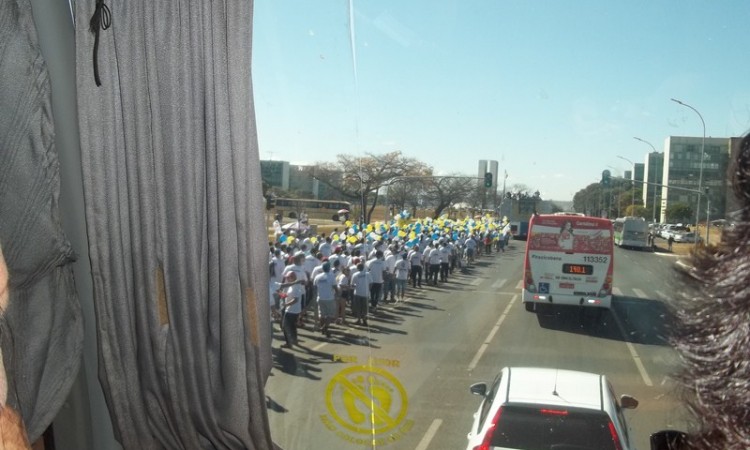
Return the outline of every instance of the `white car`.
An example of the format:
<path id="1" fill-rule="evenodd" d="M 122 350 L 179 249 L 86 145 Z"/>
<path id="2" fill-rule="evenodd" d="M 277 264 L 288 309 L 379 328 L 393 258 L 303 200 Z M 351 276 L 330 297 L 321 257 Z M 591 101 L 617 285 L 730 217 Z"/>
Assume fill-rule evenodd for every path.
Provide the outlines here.
<path id="1" fill-rule="evenodd" d="M 624 395 L 617 400 L 611 385 L 604 375 L 575 371 L 546 368 L 507 367 L 502 369 L 490 387 L 485 383 L 477 383 L 471 386 L 471 392 L 483 397 L 469 433 L 467 450 L 516 449 L 628 450 L 632 448 L 628 428 L 622 410 L 636 408 L 639 402 L 631 396 Z"/>
<path id="2" fill-rule="evenodd" d="M 696 233 L 692 232 L 688 232 L 686 233 L 677 233 L 673 234 L 674 242 L 691 243 L 695 243 L 696 240 L 701 243 L 702 239 L 700 236 L 696 236 Z"/>

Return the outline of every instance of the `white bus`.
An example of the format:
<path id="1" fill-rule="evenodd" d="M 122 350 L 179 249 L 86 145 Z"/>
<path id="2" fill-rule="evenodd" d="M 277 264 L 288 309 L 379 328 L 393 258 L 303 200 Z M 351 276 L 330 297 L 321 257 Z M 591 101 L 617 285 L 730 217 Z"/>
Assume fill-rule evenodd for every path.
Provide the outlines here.
<path id="1" fill-rule="evenodd" d="M 575 215 L 534 215 L 530 221 L 525 258 L 522 298 L 527 311 L 536 311 L 536 304 L 555 304 L 607 308 L 611 307 L 613 271 L 613 228 L 610 220 L 600 218 Z"/>
<path id="2" fill-rule="evenodd" d="M 614 234 L 614 242 L 616 246 L 642 249 L 649 249 L 649 229 L 648 224 L 643 218 L 629 216 L 616 219 L 613 224 Z"/>

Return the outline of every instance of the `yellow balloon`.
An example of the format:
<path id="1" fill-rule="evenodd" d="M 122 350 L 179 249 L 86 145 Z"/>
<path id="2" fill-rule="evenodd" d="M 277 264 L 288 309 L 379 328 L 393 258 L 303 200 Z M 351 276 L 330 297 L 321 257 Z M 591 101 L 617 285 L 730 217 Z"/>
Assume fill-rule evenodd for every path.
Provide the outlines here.
<path id="1" fill-rule="evenodd" d="M 416 238 L 417 234 L 413 231 L 409 233 L 409 238 L 410 240 Z"/>
<path id="2" fill-rule="evenodd" d="M 345 221 L 344 226 L 347 228 L 351 227 L 352 223 L 350 220 L 346 220 L 348 221 Z"/>
<path id="3" fill-rule="evenodd" d="M 403 238 L 407 236 L 407 233 L 404 231 L 402 230 L 398 232 L 398 236 Z"/>
<path id="4" fill-rule="evenodd" d="M 348 242 L 353 244 L 357 242 L 357 237 L 353 236 L 349 236 L 349 238 L 347 240 Z"/>

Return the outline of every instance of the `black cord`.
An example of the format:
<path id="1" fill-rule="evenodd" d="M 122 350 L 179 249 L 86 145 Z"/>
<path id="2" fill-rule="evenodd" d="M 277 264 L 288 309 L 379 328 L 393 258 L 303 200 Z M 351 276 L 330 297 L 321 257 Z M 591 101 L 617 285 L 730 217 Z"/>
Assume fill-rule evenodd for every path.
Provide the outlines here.
<path id="1" fill-rule="evenodd" d="M 101 86 L 98 68 L 98 57 L 97 59 L 99 40 L 99 34 L 100 30 L 107 30 L 111 25 L 111 12 L 107 5 L 104 2 L 104 0 L 96 0 L 96 6 L 95 11 L 91 18 L 89 31 L 94 34 L 95 37 L 93 51 L 93 66 L 95 82 L 97 86 Z"/>

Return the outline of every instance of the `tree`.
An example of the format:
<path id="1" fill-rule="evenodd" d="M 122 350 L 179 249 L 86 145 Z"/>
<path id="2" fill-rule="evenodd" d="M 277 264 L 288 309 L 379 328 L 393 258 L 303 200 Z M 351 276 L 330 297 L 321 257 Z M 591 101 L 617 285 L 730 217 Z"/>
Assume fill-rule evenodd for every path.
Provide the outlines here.
<path id="1" fill-rule="evenodd" d="M 666 217 L 668 222 L 676 223 L 677 222 L 689 222 L 693 214 L 692 207 L 688 204 L 680 202 L 676 202 L 666 207 Z"/>
<path id="2" fill-rule="evenodd" d="M 476 189 L 476 178 L 454 174 L 442 177 L 439 176 L 426 179 L 424 183 L 425 189 L 425 197 L 434 209 L 433 218 L 439 217 L 444 210 L 465 199 Z"/>
<path id="3" fill-rule="evenodd" d="M 350 155 L 337 155 L 337 163 L 317 163 L 315 169 L 315 178 L 339 192 L 348 199 L 359 202 L 363 222 L 369 223 L 382 188 L 386 187 L 404 177 L 431 175 L 432 168 L 423 163 L 411 158 L 404 157 L 399 150 L 381 155 L 376 155 L 368 153 L 363 157 Z"/>
<path id="4" fill-rule="evenodd" d="M 644 217 L 642 218 L 650 217 L 649 215 L 650 209 L 647 208 L 641 205 L 628 205 L 624 211 L 624 216 Z"/>

